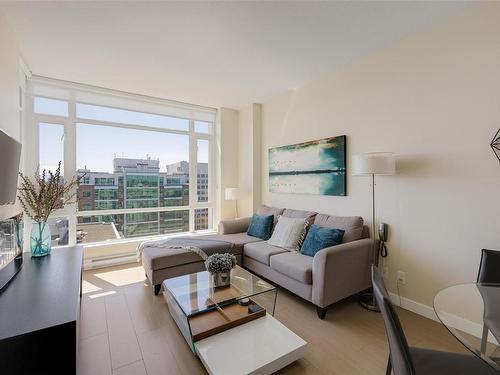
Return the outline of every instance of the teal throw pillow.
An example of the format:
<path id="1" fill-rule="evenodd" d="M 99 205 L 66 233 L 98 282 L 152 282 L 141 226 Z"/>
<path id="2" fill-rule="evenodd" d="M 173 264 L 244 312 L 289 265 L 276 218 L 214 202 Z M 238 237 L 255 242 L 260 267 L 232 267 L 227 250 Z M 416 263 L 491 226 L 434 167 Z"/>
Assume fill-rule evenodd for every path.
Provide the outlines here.
<path id="1" fill-rule="evenodd" d="M 273 225 L 274 219 L 274 215 L 264 216 L 254 214 L 251 220 L 251 222 L 247 232 L 248 235 L 256 237 L 264 240 L 268 240 L 271 236 Z"/>
<path id="2" fill-rule="evenodd" d="M 301 248 L 300 253 L 304 255 L 313 256 L 322 249 L 340 244 L 342 240 L 344 234 L 344 230 L 332 228 L 321 227 L 317 225 L 313 224 L 310 228 L 304 241 Z"/>

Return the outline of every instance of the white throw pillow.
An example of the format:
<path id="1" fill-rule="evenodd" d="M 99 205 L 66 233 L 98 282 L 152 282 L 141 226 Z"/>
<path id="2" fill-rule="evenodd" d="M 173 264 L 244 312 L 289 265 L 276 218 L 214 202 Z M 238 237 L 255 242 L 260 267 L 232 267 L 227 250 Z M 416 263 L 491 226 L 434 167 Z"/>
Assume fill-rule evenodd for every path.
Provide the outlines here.
<path id="1" fill-rule="evenodd" d="M 299 251 L 299 244 L 303 239 L 307 224 L 305 218 L 291 218 L 280 216 L 271 237 L 267 242 L 268 244 L 286 249 L 292 251 Z"/>

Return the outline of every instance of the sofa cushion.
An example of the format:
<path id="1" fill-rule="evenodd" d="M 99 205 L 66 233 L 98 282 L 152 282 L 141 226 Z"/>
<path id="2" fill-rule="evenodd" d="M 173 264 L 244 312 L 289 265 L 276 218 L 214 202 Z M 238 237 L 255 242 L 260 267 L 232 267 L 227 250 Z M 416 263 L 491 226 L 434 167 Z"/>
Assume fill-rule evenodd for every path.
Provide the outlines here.
<path id="1" fill-rule="evenodd" d="M 268 215 L 264 216 L 256 214 L 254 214 L 251 220 L 247 233 L 248 235 L 260 238 L 260 239 L 267 240 L 271 237 L 274 219 L 274 215 Z"/>
<path id="2" fill-rule="evenodd" d="M 305 230 L 303 234 L 298 243 L 298 249 L 300 250 L 306 235 L 311 225 L 312 225 L 317 214 L 317 212 L 311 211 L 298 210 L 290 209 L 285 209 L 283 213 L 283 216 L 293 218 L 302 218 L 306 219 L 306 221 L 305 226 L 306 224 Z"/>
<path id="3" fill-rule="evenodd" d="M 282 215 L 285 209 L 281 208 L 273 207 L 265 205 L 261 205 L 259 209 L 257 210 L 257 214 L 260 215 L 264 216 L 273 215 L 274 217 L 274 223 L 276 223 L 279 215 Z"/>
<path id="4" fill-rule="evenodd" d="M 270 263 L 271 268 L 280 273 L 305 284 L 312 284 L 312 269 L 313 257 L 306 256 L 295 252 L 287 252 L 285 253 L 271 256 Z"/>
<path id="5" fill-rule="evenodd" d="M 246 232 L 247 231 L 251 221 L 251 217 L 246 217 L 242 218 L 239 218 L 227 220 L 220 220 L 218 227 L 218 232 L 221 234 L 229 234 Z"/>
<path id="6" fill-rule="evenodd" d="M 319 214 L 315 216 L 314 224 L 323 227 L 341 229 L 345 231 L 343 238 L 342 243 L 345 243 L 361 239 L 363 231 L 363 218 L 359 216 L 332 216 L 324 214 Z"/>
<path id="7" fill-rule="evenodd" d="M 322 249 L 340 244 L 342 241 L 344 231 L 340 229 L 332 228 L 321 227 L 313 224 L 309 230 L 300 250 L 301 254 L 314 257 L 315 254 Z"/>
<path id="8" fill-rule="evenodd" d="M 300 248 L 299 242 L 304 238 L 304 234 L 306 230 L 306 218 L 292 218 L 281 215 L 279 218 L 271 237 L 267 242 L 267 244 L 293 251 L 298 251 Z"/>
<path id="9" fill-rule="evenodd" d="M 291 209 L 285 209 L 282 214 L 284 217 L 295 218 L 302 218 L 306 219 L 312 223 L 314 218 L 317 214 L 316 212 L 312 211 L 297 210 Z"/>
<path id="10" fill-rule="evenodd" d="M 202 261 L 199 255 L 188 250 L 180 248 L 178 249 L 170 249 L 159 247 L 149 247 L 144 249 L 142 255 L 142 260 L 144 267 L 153 270 L 157 270 L 181 265 L 195 262 Z"/>
<path id="11" fill-rule="evenodd" d="M 274 255 L 289 252 L 282 248 L 277 247 L 270 245 L 266 242 L 262 241 L 263 242 L 257 242 L 249 243 L 244 246 L 243 252 L 244 256 L 248 257 L 266 265 L 270 265 L 270 257 Z"/>
<path id="12" fill-rule="evenodd" d="M 250 236 L 245 232 L 240 233 L 226 234 L 218 234 L 206 235 L 195 237 L 203 239 L 224 241 L 233 243 L 234 247 L 232 253 L 235 255 L 242 254 L 243 250 L 243 247 L 245 244 L 259 241 L 263 241 L 259 238 Z"/>

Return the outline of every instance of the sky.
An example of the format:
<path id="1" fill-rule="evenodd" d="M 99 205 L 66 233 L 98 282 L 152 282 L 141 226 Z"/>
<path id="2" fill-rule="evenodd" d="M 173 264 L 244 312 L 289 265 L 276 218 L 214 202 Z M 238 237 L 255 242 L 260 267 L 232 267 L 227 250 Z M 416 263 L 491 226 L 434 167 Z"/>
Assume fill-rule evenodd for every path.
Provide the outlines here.
<path id="1" fill-rule="evenodd" d="M 78 123 L 76 127 L 77 155 L 77 169 L 87 168 L 93 171 L 106 172 L 113 172 L 113 157 L 136 158 L 144 158 L 149 157 L 160 160 L 160 170 L 165 171 L 165 165 L 185 160 L 189 162 L 189 136 L 185 135 L 86 124 Z M 91 119 L 112 121 L 118 123 L 141 124 L 163 128 L 178 129 L 186 129 L 186 120 L 168 117 L 95 106 L 83 105 L 79 104 L 77 108 L 77 116 Z M 40 169 L 55 169 L 59 160 L 63 160 L 64 148 L 63 125 L 41 123 L 40 128 Z M 35 112 L 67 116 L 67 103 L 60 101 L 38 98 L 35 102 Z M 208 162 L 208 141 L 198 139 L 198 162 Z M 205 131 L 206 123 L 196 123 L 196 127 Z"/>

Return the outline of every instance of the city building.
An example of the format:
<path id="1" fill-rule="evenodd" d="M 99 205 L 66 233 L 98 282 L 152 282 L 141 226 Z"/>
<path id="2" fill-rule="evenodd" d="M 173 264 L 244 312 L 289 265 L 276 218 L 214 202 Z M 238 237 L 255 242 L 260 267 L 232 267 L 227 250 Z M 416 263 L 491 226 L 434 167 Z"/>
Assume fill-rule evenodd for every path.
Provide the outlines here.
<path id="1" fill-rule="evenodd" d="M 77 170 L 81 180 L 78 190 L 78 212 L 93 211 L 104 211 L 101 215 L 95 214 L 78 216 L 78 230 L 85 231 L 90 230 L 95 231 L 95 223 L 113 224 L 118 234 L 118 238 L 136 237 L 189 231 L 189 209 L 177 209 L 172 211 L 146 212 L 115 214 L 109 211 L 117 209 L 128 209 L 174 207 L 189 206 L 189 162 L 183 161 L 167 165 L 164 172 L 160 172 L 160 161 L 148 157 L 144 159 L 118 158 L 113 158 L 113 173 L 107 172 L 93 171 L 87 168 Z M 207 202 L 209 194 L 208 187 L 208 163 L 197 163 L 197 202 Z M 195 230 L 208 229 L 208 209 L 194 209 L 195 220 L 194 225 Z M 96 235 L 84 237 L 83 242 L 89 242 L 90 238 L 96 239 Z M 101 238 L 106 241 L 111 238 Z"/>

